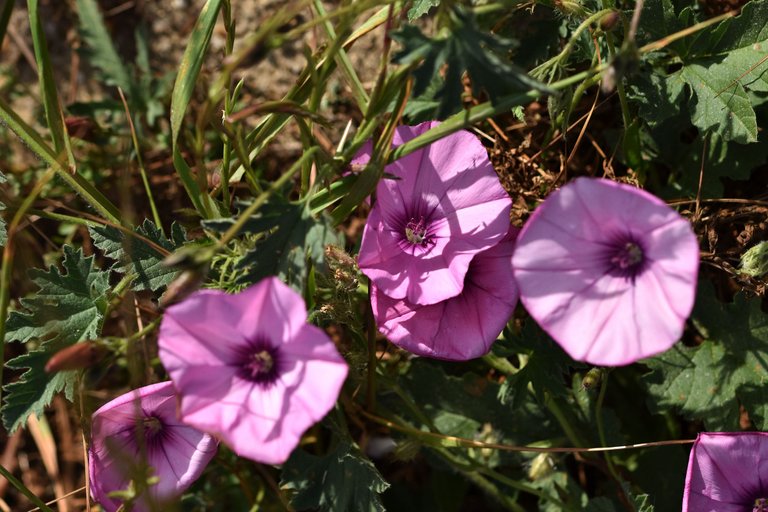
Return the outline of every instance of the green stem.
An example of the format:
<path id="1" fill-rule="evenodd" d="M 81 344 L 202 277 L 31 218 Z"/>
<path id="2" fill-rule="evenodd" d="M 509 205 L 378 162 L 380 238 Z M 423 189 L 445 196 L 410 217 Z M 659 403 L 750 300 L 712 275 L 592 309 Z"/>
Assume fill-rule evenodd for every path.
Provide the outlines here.
<path id="1" fill-rule="evenodd" d="M 545 492 L 528 485 L 509 478 L 495 470 L 489 467 L 479 467 L 478 471 L 494 479 L 507 486 L 520 491 L 537 496 L 541 499 L 549 502 L 558 507 L 560 511 L 572 510 L 573 507 L 569 507 L 568 505 L 556 498 L 550 495 Z"/>
<path id="2" fill-rule="evenodd" d="M 497 356 L 490 353 L 482 357 L 482 358 L 488 365 L 502 373 L 506 375 L 512 375 L 516 374 L 520 370 L 517 368 L 506 358 Z"/>
<path id="3" fill-rule="evenodd" d="M 239 216 L 237 220 L 224 234 L 216 244 L 215 249 L 218 250 L 226 246 L 240 231 L 249 219 L 268 199 L 273 193 L 279 189 L 292 178 L 301 167 L 306 160 L 313 158 L 315 154 L 319 149 L 317 146 L 309 149 L 282 175 L 265 191 L 261 193 L 247 209 Z"/>
<path id="4" fill-rule="evenodd" d="M 545 404 L 549 411 L 555 418 L 572 444 L 577 447 L 584 447 L 589 445 L 571 424 L 572 423 L 559 400 L 549 393 L 546 393 Z"/>
<path id="5" fill-rule="evenodd" d="M 376 382 L 375 377 L 377 364 L 376 351 L 376 326 L 371 304 L 371 288 L 369 285 L 368 296 L 368 301 L 366 305 L 366 323 L 368 355 L 367 382 L 367 387 L 366 402 L 369 411 L 375 410 L 376 398 Z"/>
<path id="6" fill-rule="evenodd" d="M 7 125 L 24 143 L 32 151 L 54 170 L 59 177 L 64 181 L 89 204 L 107 219 L 116 224 L 120 224 L 121 213 L 119 209 L 113 204 L 87 180 L 77 173 L 71 173 L 61 165 L 55 153 L 41 137 L 11 109 L 9 105 L 0 98 L 0 122 Z"/>
<path id="7" fill-rule="evenodd" d="M 441 138 L 496 115 L 507 112 L 512 108 L 526 103 L 535 99 L 542 94 L 540 90 L 531 90 L 524 93 L 520 93 L 501 98 L 495 104 L 488 101 L 449 117 L 439 125 L 395 148 L 390 155 L 387 163 L 390 163 L 431 144 Z M 599 73 L 606 68 L 606 63 L 596 67 L 576 74 L 572 76 L 549 85 L 552 90 L 561 90 L 574 84 L 578 83 Z"/>
<path id="8" fill-rule="evenodd" d="M 631 123 L 631 117 L 627 98 L 623 80 L 623 77 L 617 75 L 616 82 L 616 88 L 619 98 L 623 121 L 624 122 L 625 132 L 629 127 Z M 616 52 L 612 34 L 606 32 L 605 36 L 611 58 L 614 59 L 616 55 Z"/>
<path id="9" fill-rule="evenodd" d="M 150 206 L 155 224 L 163 235 L 165 234 L 162 224 L 154 199 L 141 154 L 141 149 L 130 110 L 122 90 L 118 87 L 119 94 L 123 104 L 130 130 L 133 144 L 136 155 L 137 163 L 141 177 Z"/>
<path id="10" fill-rule="evenodd" d="M 524 508 L 513 501 L 501 491 L 499 490 L 497 486 L 484 477 L 479 472 L 473 471 L 462 471 L 462 474 L 472 483 L 483 491 L 495 498 L 498 503 L 507 509 L 513 512 L 525 512 Z"/>
<path id="11" fill-rule="evenodd" d="M 363 86 L 343 46 L 338 51 L 336 58 L 337 62 L 349 81 L 360 112 L 366 113 L 370 99 Z M 325 21 L 321 24 L 328 37 L 331 42 L 337 40 L 337 35 L 333 26 L 329 19 L 325 19 Z M 319 15 L 327 18 L 327 14 L 321 0 L 313 0 L 313 4 Z"/>
<path id="12" fill-rule="evenodd" d="M 607 388 L 608 376 L 607 371 L 603 376 L 597 400 L 595 406 L 595 417 L 598 430 L 598 434 L 601 446 L 607 446 L 602 408 Z M 613 463 L 611 454 L 605 451 L 604 455 L 608 469 L 611 474 L 617 482 L 621 481 L 618 473 Z"/>
<path id="13" fill-rule="evenodd" d="M 42 511 L 47 512 L 53 512 L 51 508 L 50 508 L 24 485 L 21 481 L 15 478 L 11 472 L 1 465 L 0 464 L 0 475 L 6 479 L 33 504 Z"/>
<path id="14" fill-rule="evenodd" d="M 88 227 L 102 227 L 104 224 L 83 218 L 42 210 L 30 208 L 28 213 L 45 218 L 62 222 L 67 222 Z"/>

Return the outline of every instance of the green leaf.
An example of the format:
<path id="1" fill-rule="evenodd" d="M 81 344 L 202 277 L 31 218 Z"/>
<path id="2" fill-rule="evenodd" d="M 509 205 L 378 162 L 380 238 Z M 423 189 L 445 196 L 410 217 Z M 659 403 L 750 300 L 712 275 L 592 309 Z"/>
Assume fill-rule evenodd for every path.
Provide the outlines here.
<path id="1" fill-rule="evenodd" d="M 379 495 L 386 490 L 389 486 L 371 461 L 364 457 L 355 446 L 346 441 L 339 443 L 333 451 L 322 457 L 311 455 L 299 448 L 295 450 L 283 467 L 280 487 L 290 489 L 295 492 L 290 504 L 297 510 L 315 510 L 339 512 L 353 511 L 358 512 L 381 512 L 385 510 Z"/>
<path id="2" fill-rule="evenodd" d="M 7 242 L 7 235 L 6 222 L 4 218 L 0 215 L 0 247 L 4 247 Z M 0 172 L 0 183 L 6 182 L 6 178 L 2 172 Z M 0 212 L 5 210 L 5 205 L 0 201 Z"/>
<path id="3" fill-rule="evenodd" d="M 84 258 L 80 250 L 76 250 L 69 246 L 64 246 L 63 272 L 53 266 L 47 271 L 35 269 L 29 273 L 31 279 L 40 288 L 36 294 L 21 300 L 22 311 L 15 311 L 10 314 L 7 324 L 7 341 L 38 342 L 39 347 L 8 362 L 8 367 L 16 369 L 29 368 L 18 381 L 5 386 L 5 399 L 2 411 L 2 420 L 7 431 L 12 432 L 22 425 L 30 414 L 41 415 L 55 394 L 63 390 L 68 399 L 72 399 L 73 387 L 77 373 L 73 371 L 46 374 L 43 366 L 54 353 L 79 341 L 98 337 L 101 331 L 109 287 L 108 273 L 94 268 L 93 257 Z"/>
<path id="4" fill-rule="evenodd" d="M 122 274 L 133 273 L 137 276 L 132 285 L 134 290 L 147 290 L 156 291 L 166 286 L 174 280 L 178 271 L 163 264 L 166 254 L 158 250 L 158 246 L 170 253 L 182 246 L 186 240 L 186 235 L 182 227 L 174 222 L 171 228 L 171 240 L 166 239 L 158 227 L 148 219 L 134 231 L 143 238 L 129 237 L 119 230 L 109 226 L 89 228 L 94 244 L 110 259 L 117 260 L 112 269 Z"/>
<path id="5" fill-rule="evenodd" d="M 179 70 L 172 94 L 171 109 L 171 120 L 172 138 L 174 142 L 178 139 L 180 127 L 188 105 L 192 97 L 199 73 L 203 63 L 221 5 L 222 0 L 208 0 L 204 6 L 193 30 L 181 61 Z"/>
<path id="6" fill-rule="evenodd" d="M 686 348 L 679 344 L 659 356 L 643 361 L 653 372 L 644 377 L 650 395 L 649 408 L 657 411 L 676 410 L 687 418 L 703 420 L 710 431 L 739 430 L 739 403 L 745 407 L 758 430 L 768 430 L 768 398 L 765 391 L 765 383 L 768 379 L 768 315 L 761 311 L 759 299 L 747 300 L 741 295 L 736 296 L 734 303 L 726 304 L 718 301 L 710 284 L 701 285 L 692 317 L 707 340 L 697 348 Z"/>
<path id="7" fill-rule="evenodd" d="M 449 363 L 438 363 L 420 359 L 413 362 L 408 371 L 400 378 L 399 383 L 434 425 L 439 427 L 442 434 L 473 438 L 481 432 L 477 429 L 469 435 L 471 427 L 489 425 L 499 436 L 495 441 L 513 444 L 525 444 L 560 435 L 560 431 L 550 422 L 540 406 L 533 401 L 530 394 L 521 399 L 517 411 L 500 400 L 501 386 L 482 375 L 470 372 L 458 376 L 448 375 L 444 369 L 453 366 Z M 395 401 L 389 405 L 392 410 L 403 410 L 402 403 Z M 412 421 L 421 421 L 419 417 L 413 415 Z"/>
<path id="8" fill-rule="evenodd" d="M 317 267 L 322 267 L 324 260 L 324 249 L 328 244 L 344 246 L 344 239 L 333 227 L 329 218 L 323 214 L 316 218 L 312 217 L 305 205 L 286 203 L 267 203 L 245 223 L 240 233 L 255 235 L 263 234 L 264 238 L 256 243 L 255 247 L 247 252 L 238 262 L 238 268 L 245 270 L 239 281 L 245 283 L 252 283 L 271 275 L 277 275 L 298 290 L 304 290 L 308 269 L 306 264 L 307 258 Z M 204 227 L 220 232 L 225 231 L 235 222 L 236 218 L 219 220 L 203 221 Z"/>
<path id="9" fill-rule="evenodd" d="M 130 98 L 133 94 L 133 82 L 129 73 L 117 52 L 99 10 L 96 0 L 76 0 L 79 24 L 78 28 L 81 36 L 87 47 L 83 49 L 91 65 L 102 72 L 102 80 L 108 85 L 120 87 Z"/>
<path id="10" fill-rule="evenodd" d="M 757 125 L 756 116 L 751 104 L 749 97 L 741 83 L 733 83 L 732 79 L 719 73 L 716 65 L 708 68 L 698 64 L 691 64 L 686 66 L 680 71 L 681 77 L 691 88 L 693 93 L 689 105 L 691 111 L 693 124 L 703 132 L 711 130 L 726 140 L 731 140 L 743 144 L 757 141 Z"/>
<path id="11" fill-rule="evenodd" d="M 434 78 L 445 68 L 445 82 L 434 97 L 440 99 L 440 107 L 436 113 L 437 117 L 442 118 L 457 111 L 461 104 L 462 85 L 461 76 L 466 71 L 471 78 L 473 89 L 478 96 L 485 91 L 493 102 L 504 96 L 533 89 L 548 93 L 547 87 L 529 76 L 515 65 L 505 56 L 514 46 L 513 41 L 501 38 L 478 28 L 474 17 L 469 13 L 457 7 L 450 11 L 451 28 L 432 40 L 415 27 L 408 24 L 391 36 L 404 47 L 394 59 L 401 64 L 415 66 L 413 97 L 417 98 L 425 92 Z"/>
<path id="12" fill-rule="evenodd" d="M 512 408 L 517 408 L 525 399 L 528 394 L 528 386 L 532 386 L 535 394 L 540 403 L 545 403 L 545 392 L 557 396 L 564 396 L 568 394 L 568 383 L 565 376 L 573 368 L 585 368 L 584 364 L 575 362 L 531 319 L 527 319 L 520 332 L 516 334 L 505 331 L 506 343 L 496 343 L 493 351 L 505 354 L 521 354 L 527 357 L 527 362 L 518 372 L 510 376 L 504 383 L 500 394 L 504 400 L 512 398 Z"/>
<path id="13" fill-rule="evenodd" d="M 657 126 L 664 121 L 679 114 L 681 97 L 685 83 L 682 79 L 680 72 L 665 76 L 648 69 L 643 72 L 636 74 L 629 86 L 629 97 L 633 102 L 638 104 L 638 113 L 640 118 L 652 128 Z"/>
<path id="14" fill-rule="evenodd" d="M 193 93 L 210 41 L 217 17 L 223 0 L 207 0 L 194 27 L 180 64 L 180 68 L 172 91 L 170 117 L 171 125 L 174 167 L 179 174 L 186 191 L 197 211 L 205 218 L 211 217 L 213 211 L 209 195 L 202 191 L 193 177 L 192 172 L 182 155 L 177 144 L 183 119 Z"/>
<path id="15" fill-rule="evenodd" d="M 431 8 L 440 5 L 440 0 L 414 0 L 412 5 L 407 14 L 408 20 L 412 21 L 428 13 Z"/>
<path id="16" fill-rule="evenodd" d="M 726 19 L 713 28 L 707 31 L 697 40 L 692 52 L 700 56 L 720 55 L 749 47 L 757 43 L 768 41 L 768 0 L 758 0 L 748 2 L 738 16 Z"/>

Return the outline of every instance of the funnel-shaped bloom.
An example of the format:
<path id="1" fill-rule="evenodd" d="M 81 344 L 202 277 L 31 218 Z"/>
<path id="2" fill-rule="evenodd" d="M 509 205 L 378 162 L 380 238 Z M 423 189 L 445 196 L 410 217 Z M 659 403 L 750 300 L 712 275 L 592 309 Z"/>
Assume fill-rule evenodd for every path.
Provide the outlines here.
<path id="1" fill-rule="evenodd" d="M 530 314 L 574 359 L 605 366 L 623 365 L 665 351 L 677 341 L 693 306 L 699 261 L 698 242 L 688 222 L 656 197 L 637 188 L 603 179 L 579 178 L 554 192 L 537 208 L 520 233 L 513 262 L 522 302 Z"/>
<path id="2" fill-rule="evenodd" d="M 768 432 L 750 432 L 724 433 L 700 433 L 695 442 L 690 455 L 685 484 L 682 512 L 768 512 Z"/>
<path id="3" fill-rule="evenodd" d="M 116 511 L 123 501 L 107 495 L 112 492 L 127 490 L 132 480 L 136 481 L 135 489 L 141 489 L 150 475 L 146 468 L 151 467 L 151 476 L 159 478 L 158 482 L 147 487 L 134 504 L 133 510 L 137 512 L 152 510 L 177 497 L 198 478 L 216 452 L 217 443 L 212 437 L 180 422 L 176 416 L 177 395 L 171 382 L 164 382 L 143 387 L 123 395 L 102 406 L 93 414 L 89 461 L 90 487 L 92 496 L 108 512 Z"/>
<path id="4" fill-rule="evenodd" d="M 511 227 L 507 237 L 496 245 L 476 255 L 472 260 L 465 278 L 462 292 L 457 296 L 432 305 L 420 306 L 404 300 L 391 299 L 373 285 L 371 297 L 372 307 L 379 330 L 395 344 L 415 354 L 444 360 L 468 360 L 486 354 L 514 311 L 518 298 L 518 291 L 513 279 L 512 256 L 518 229 Z"/>
<path id="5" fill-rule="evenodd" d="M 466 272 L 474 255 L 498 243 L 508 231 L 511 200 L 502 187 L 490 163 L 485 149 L 476 137 L 468 132 L 462 131 L 450 135 L 387 166 L 385 171 L 398 179 L 382 179 L 378 184 L 375 203 L 367 220 L 358 259 L 360 268 L 383 294 L 395 299 L 405 299 L 414 304 L 425 305 L 434 304 L 459 294 L 463 287 Z M 403 126 L 396 130 L 393 143 L 397 146 L 423 133 L 438 123 L 430 122 L 413 127 Z M 356 159 L 357 163 L 364 163 L 368 156 L 363 151 Z"/>
<path id="6" fill-rule="evenodd" d="M 333 407 L 347 374 L 347 365 L 327 335 L 317 327 L 307 324 L 304 301 L 294 291 L 275 278 L 267 278 L 237 294 L 229 294 L 216 290 L 198 291 L 166 311 L 159 333 L 159 356 L 181 396 L 180 414 L 183 421 L 222 439 L 239 455 L 264 463 L 279 464 L 286 460 L 307 428 L 322 418 Z"/>

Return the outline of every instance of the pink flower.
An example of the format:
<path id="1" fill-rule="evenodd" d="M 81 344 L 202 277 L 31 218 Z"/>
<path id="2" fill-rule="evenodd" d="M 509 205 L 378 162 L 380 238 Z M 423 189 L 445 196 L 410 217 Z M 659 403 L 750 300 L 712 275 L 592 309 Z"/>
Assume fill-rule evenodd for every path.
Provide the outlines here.
<path id="1" fill-rule="evenodd" d="M 327 335 L 317 327 L 307 324 L 304 301 L 294 291 L 275 278 L 267 278 L 237 294 L 229 294 L 216 290 L 198 291 L 166 311 L 159 333 L 159 356 L 181 396 L 180 414 L 183 421 L 222 439 L 239 455 L 264 463 L 279 464 L 286 460 L 307 428 L 324 417 L 334 405 L 347 374 L 347 365 Z"/>
<path id="2" fill-rule="evenodd" d="M 697 438 L 691 451 L 684 489 L 682 512 L 768 512 L 768 432 L 749 432 L 723 433 L 700 433 Z"/>
<path id="3" fill-rule="evenodd" d="M 465 276 L 474 255 L 498 243 L 508 230 L 511 200 L 502 187 L 488 159 L 486 150 L 473 134 L 462 130 L 444 138 L 387 166 L 385 171 L 399 179 L 383 179 L 378 184 L 375 203 L 367 220 L 359 253 L 359 266 L 382 293 L 394 299 L 407 299 L 411 304 L 425 305 L 434 304 L 457 295 L 462 291 Z M 412 127 L 402 126 L 397 129 L 393 143 L 399 145 L 421 134 L 438 123 L 431 122 Z M 368 156 L 364 150 L 356 159 L 356 164 L 365 162 Z"/>
<path id="4" fill-rule="evenodd" d="M 160 478 L 157 483 L 148 487 L 134 504 L 133 510 L 137 512 L 154 509 L 177 497 L 199 477 L 216 452 L 217 443 L 213 438 L 189 426 L 179 423 L 176 414 L 176 394 L 171 382 L 163 382 L 140 388 L 120 396 L 101 407 L 93 414 L 89 460 L 90 487 L 91 495 L 108 512 L 117 511 L 123 500 L 108 496 L 112 492 L 126 490 L 132 480 L 136 480 L 136 489 L 140 489 L 149 475 L 146 470 L 148 466 L 152 468 L 151 476 Z"/>
<path id="5" fill-rule="evenodd" d="M 637 188 L 602 179 L 579 178 L 554 192 L 536 210 L 521 231 L 513 261 L 522 302 L 530 314 L 574 359 L 605 366 L 623 365 L 666 350 L 678 340 L 693 306 L 699 261 L 698 242 L 689 223 L 659 199 Z"/>
<path id="6" fill-rule="evenodd" d="M 514 243 L 518 230 L 511 227 L 507 237 L 496 245 L 476 255 L 472 260 L 465 278 L 462 292 L 457 296 L 432 305 L 420 306 L 407 301 L 390 298 L 373 285 L 371 297 L 372 307 L 379 330 L 398 346 L 418 355 L 449 360 L 467 360 L 484 355 L 501 332 L 514 311 L 518 298 L 518 291 L 514 281 L 512 265 Z"/>

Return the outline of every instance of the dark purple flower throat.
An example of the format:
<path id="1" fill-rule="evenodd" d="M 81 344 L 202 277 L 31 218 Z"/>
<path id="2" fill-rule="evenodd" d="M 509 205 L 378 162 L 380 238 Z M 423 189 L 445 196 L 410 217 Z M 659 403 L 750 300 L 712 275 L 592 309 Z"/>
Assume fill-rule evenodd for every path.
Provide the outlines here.
<path id="1" fill-rule="evenodd" d="M 633 280 L 644 271 L 647 265 L 647 260 L 643 246 L 633 235 L 627 235 L 616 239 L 606 250 L 606 257 L 609 274 Z"/>
<path id="2" fill-rule="evenodd" d="M 280 372 L 280 353 L 278 349 L 267 342 L 263 341 L 259 341 L 249 344 L 247 350 L 242 351 L 239 360 L 239 376 L 244 379 L 258 384 L 264 387 L 270 387 L 277 379 Z"/>

